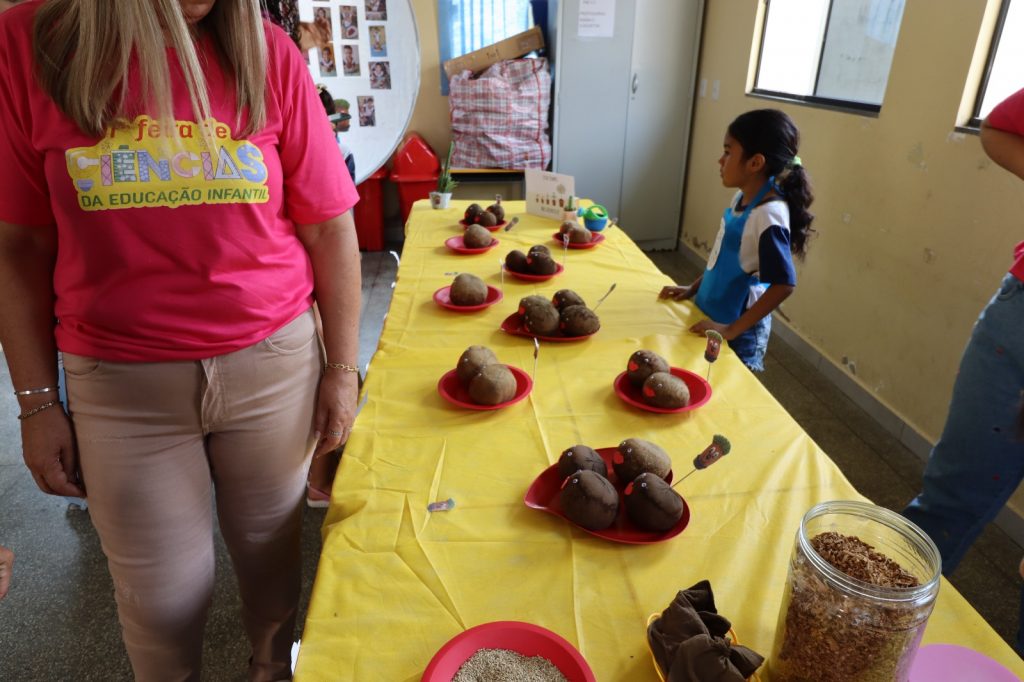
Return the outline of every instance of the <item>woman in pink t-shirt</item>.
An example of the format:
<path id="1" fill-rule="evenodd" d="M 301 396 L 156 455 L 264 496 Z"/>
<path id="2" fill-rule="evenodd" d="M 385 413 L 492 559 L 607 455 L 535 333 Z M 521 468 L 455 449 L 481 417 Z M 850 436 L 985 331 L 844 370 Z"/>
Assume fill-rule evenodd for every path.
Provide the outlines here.
<path id="1" fill-rule="evenodd" d="M 358 199 L 302 58 L 284 32 L 261 21 L 257 0 L 120 0 L 116 4 L 72 0 L 29 0 L 0 15 L 0 308 L 0 338 L 18 399 L 26 464 L 41 490 L 56 495 L 86 496 L 113 578 L 124 640 L 137 679 L 199 679 L 203 624 L 214 585 L 213 504 L 240 583 L 244 621 L 253 652 L 248 675 L 255 680 L 287 679 L 299 588 L 299 530 L 309 458 L 344 444 L 354 419 L 360 284 L 358 248 L 350 210 Z M 55 353 L 61 351 L 67 376 L 68 414 L 57 400 Z M 323 345 L 317 340 L 311 307 L 315 297 L 323 322 Z"/>

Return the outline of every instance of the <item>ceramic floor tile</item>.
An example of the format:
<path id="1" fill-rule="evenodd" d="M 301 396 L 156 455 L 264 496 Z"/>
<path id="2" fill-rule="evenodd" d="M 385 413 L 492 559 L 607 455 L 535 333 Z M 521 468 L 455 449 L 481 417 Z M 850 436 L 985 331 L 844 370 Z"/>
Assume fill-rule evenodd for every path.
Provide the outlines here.
<path id="1" fill-rule="evenodd" d="M 974 546 L 992 565 L 997 570 L 1009 580 L 1016 582 L 1020 580 L 1019 566 L 1024 554 L 1020 546 L 1001 529 L 993 524 L 989 524 L 983 531 L 977 540 Z"/>
<path id="2" fill-rule="evenodd" d="M 802 419 L 821 419 L 835 417 L 824 403 L 806 389 L 774 355 L 770 350 L 765 359 L 765 371 L 755 375 L 758 379 L 790 414 L 798 421 Z"/>

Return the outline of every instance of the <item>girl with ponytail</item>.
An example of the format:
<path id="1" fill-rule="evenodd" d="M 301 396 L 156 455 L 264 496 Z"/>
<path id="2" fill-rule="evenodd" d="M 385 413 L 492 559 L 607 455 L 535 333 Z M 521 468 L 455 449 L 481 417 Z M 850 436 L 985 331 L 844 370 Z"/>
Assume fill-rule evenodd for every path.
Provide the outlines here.
<path id="1" fill-rule="evenodd" d="M 723 186 L 739 190 L 726 210 L 704 274 L 689 286 L 667 286 L 660 293 L 661 298 L 679 300 L 694 298 L 697 306 L 709 317 L 691 326 L 690 331 L 702 335 L 710 329 L 719 332 L 746 365 L 754 371 L 761 371 L 770 333 L 770 313 L 790 295 L 797 284 L 792 255 L 804 257 L 814 215 L 807 210 L 813 200 L 809 179 L 798 155 L 799 132 L 790 117 L 780 110 L 762 109 L 741 114 L 728 126 L 719 163 Z"/>

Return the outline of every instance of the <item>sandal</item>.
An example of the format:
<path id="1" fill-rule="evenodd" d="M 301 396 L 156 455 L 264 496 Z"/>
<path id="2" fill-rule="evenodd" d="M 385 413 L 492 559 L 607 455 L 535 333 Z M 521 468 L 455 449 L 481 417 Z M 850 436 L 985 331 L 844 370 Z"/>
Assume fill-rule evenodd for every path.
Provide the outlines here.
<path id="1" fill-rule="evenodd" d="M 325 508 L 329 507 L 331 497 L 329 493 L 321 490 L 307 483 L 307 489 L 306 502 L 308 507 L 313 508 Z"/>

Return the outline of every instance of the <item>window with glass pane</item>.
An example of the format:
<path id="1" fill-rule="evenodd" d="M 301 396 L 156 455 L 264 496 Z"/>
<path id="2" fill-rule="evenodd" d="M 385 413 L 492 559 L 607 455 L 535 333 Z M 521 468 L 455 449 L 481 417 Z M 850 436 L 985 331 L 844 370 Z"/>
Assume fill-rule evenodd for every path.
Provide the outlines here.
<path id="1" fill-rule="evenodd" d="M 530 0 L 438 0 L 439 45 L 440 59 L 442 67 L 442 94 L 447 95 L 448 87 L 443 68 L 444 62 L 482 48 L 527 30 L 534 25 Z"/>
<path id="2" fill-rule="evenodd" d="M 1024 86 L 1024 71 L 1020 68 L 1024 60 L 1024 0 L 1003 0 L 986 71 L 976 102 L 974 114 L 971 123 L 976 126 L 985 118 L 995 105 Z"/>
<path id="3" fill-rule="evenodd" d="M 844 106 L 869 111 L 879 111 L 883 99 L 904 7 L 905 0 L 767 0 L 754 92 L 811 102 Z"/>

